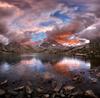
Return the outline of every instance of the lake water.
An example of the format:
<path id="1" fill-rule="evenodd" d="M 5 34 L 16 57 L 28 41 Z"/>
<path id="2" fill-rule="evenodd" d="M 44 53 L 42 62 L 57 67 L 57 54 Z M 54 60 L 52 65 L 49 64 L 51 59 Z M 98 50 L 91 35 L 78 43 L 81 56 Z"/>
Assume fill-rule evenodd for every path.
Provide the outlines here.
<path id="1" fill-rule="evenodd" d="M 45 54 L 47 55 L 39 54 L 33 54 L 31 55 L 24 55 L 18 60 L 17 58 L 17 61 L 13 59 L 11 61 L 12 56 L 9 60 L 6 59 L 5 61 L 4 59 L 0 61 L 0 81 L 8 80 L 8 81 L 12 83 L 18 81 L 23 84 L 24 83 L 27 81 L 33 81 L 35 84 L 35 81 L 40 79 L 41 78 L 47 79 L 51 78 L 56 80 L 60 82 L 62 82 L 66 80 L 70 80 L 71 76 L 72 78 L 72 73 L 77 73 L 81 71 L 83 71 L 85 72 L 84 76 L 87 80 L 88 79 L 90 74 L 89 74 L 88 70 L 90 70 L 92 68 L 100 65 L 100 59 L 93 59 L 91 60 L 79 57 L 70 57 L 62 55 L 55 55 Z M 36 83 L 37 85 L 37 82 Z"/>

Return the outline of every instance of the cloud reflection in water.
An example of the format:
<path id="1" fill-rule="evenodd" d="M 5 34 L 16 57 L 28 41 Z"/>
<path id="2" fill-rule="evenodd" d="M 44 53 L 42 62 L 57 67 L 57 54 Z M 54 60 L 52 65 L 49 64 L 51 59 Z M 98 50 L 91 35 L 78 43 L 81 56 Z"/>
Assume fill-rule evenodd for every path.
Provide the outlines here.
<path id="1" fill-rule="evenodd" d="M 79 59 L 71 58 L 64 57 L 62 60 L 58 60 L 57 63 L 52 64 L 52 61 L 47 62 L 43 63 L 45 62 L 41 62 L 43 61 L 39 59 L 34 57 L 35 58 L 27 59 L 22 59 L 21 61 L 14 65 L 12 65 L 5 63 L 0 66 L 0 75 L 1 73 L 4 77 L 6 76 L 10 79 L 20 79 L 18 78 L 27 79 L 34 79 L 35 75 L 37 74 L 42 75 L 46 75 L 44 74 L 49 73 L 49 75 L 53 75 L 53 76 L 57 77 L 60 75 L 58 74 L 69 76 L 71 73 L 71 71 L 78 70 L 76 71 L 83 69 L 87 70 L 90 69 L 91 66 L 89 62 L 86 62 Z"/>
<path id="2" fill-rule="evenodd" d="M 55 64 L 55 68 L 58 72 L 66 74 L 69 74 L 69 71 L 73 71 L 78 70 L 76 71 L 80 70 L 85 69 L 85 70 L 90 69 L 91 66 L 89 62 L 86 62 L 79 59 L 71 58 L 64 58 Z"/>

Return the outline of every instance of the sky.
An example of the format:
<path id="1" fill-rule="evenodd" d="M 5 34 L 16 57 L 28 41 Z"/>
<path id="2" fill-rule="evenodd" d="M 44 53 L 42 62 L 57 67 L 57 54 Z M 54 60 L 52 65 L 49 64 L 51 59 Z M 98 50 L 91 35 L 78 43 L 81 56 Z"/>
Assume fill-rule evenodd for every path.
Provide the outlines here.
<path id="1" fill-rule="evenodd" d="M 0 0 L 0 42 L 6 45 L 11 42 L 16 41 L 20 41 L 24 39 L 28 40 L 32 40 L 35 41 L 44 39 L 45 37 L 49 38 L 53 35 L 56 35 L 57 33 L 70 32 L 76 33 L 81 37 L 92 39 L 100 37 L 100 28 L 99 30 L 100 24 L 100 0 Z M 37 37 L 37 38 L 35 37 L 36 35 Z"/>

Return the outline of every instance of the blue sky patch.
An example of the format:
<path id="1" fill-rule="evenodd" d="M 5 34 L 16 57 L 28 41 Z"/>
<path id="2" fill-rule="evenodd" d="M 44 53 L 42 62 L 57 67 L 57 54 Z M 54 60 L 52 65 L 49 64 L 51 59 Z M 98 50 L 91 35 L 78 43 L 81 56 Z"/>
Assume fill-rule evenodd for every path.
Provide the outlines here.
<path id="1" fill-rule="evenodd" d="M 58 2 L 66 4 L 66 5 L 70 5 L 74 3 L 74 1 L 72 0 L 58 0 Z"/>
<path id="2" fill-rule="evenodd" d="M 60 12 L 62 11 L 57 11 L 50 16 L 52 16 L 60 19 L 65 23 L 70 22 L 71 19 L 72 18 L 62 13 Z"/>
<path id="3" fill-rule="evenodd" d="M 40 23 L 40 26 L 50 26 L 55 24 L 55 21 L 51 20 L 48 21 Z"/>
<path id="4" fill-rule="evenodd" d="M 47 38 L 47 36 L 45 32 L 38 32 L 40 33 L 36 33 L 32 34 L 32 41 L 36 42 L 37 41 L 42 41 L 42 40 Z"/>
<path id="5" fill-rule="evenodd" d="M 73 8 L 75 12 L 85 12 L 87 8 L 85 5 L 81 4 L 76 4 L 78 5 L 73 5 L 73 7 L 71 8 Z"/>
<path id="6" fill-rule="evenodd" d="M 87 7 L 86 8 L 86 4 L 82 3 L 84 4 L 75 2 L 75 0 L 57 0 L 61 3 L 62 3 L 66 4 L 69 8 L 73 8 L 75 12 L 82 12 L 86 11 Z M 79 0 L 77 0 L 77 1 L 78 1 Z"/>

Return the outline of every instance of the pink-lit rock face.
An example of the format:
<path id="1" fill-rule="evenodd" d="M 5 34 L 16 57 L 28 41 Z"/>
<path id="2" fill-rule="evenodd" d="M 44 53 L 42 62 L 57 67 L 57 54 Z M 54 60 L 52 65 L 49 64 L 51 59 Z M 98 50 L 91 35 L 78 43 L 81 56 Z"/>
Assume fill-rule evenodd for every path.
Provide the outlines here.
<path id="1" fill-rule="evenodd" d="M 78 39 L 72 39 L 64 40 L 64 42 L 60 43 L 62 42 L 57 42 L 64 46 L 72 47 L 70 46 L 74 47 L 84 45 L 90 43 L 90 41 L 86 39 L 76 38 Z"/>
<path id="2" fill-rule="evenodd" d="M 64 46 L 71 47 L 79 46 L 84 45 L 89 43 L 91 42 L 87 39 L 80 38 L 76 36 L 69 32 L 70 33 L 66 33 L 59 35 L 58 34 L 56 38 L 55 36 L 55 41 L 60 44 Z"/>

